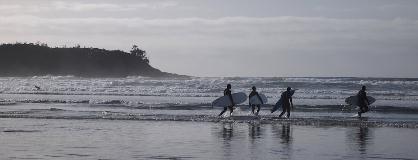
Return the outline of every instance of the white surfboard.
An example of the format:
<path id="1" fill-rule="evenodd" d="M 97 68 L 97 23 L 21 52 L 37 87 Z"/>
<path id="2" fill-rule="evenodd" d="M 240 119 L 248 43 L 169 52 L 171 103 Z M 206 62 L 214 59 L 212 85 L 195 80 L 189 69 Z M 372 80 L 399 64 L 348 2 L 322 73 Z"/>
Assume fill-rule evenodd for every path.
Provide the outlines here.
<path id="1" fill-rule="evenodd" d="M 359 96 L 351 96 L 347 98 L 346 97 L 345 101 L 347 104 L 355 106 L 358 106 L 358 100 L 359 102 L 358 97 Z M 374 103 L 376 100 L 376 99 L 370 96 L 367 96 L 368 99 L 370 104 Z"/>
<path id="2" fill-rule="evenodd" d="M 231 102 L 229 96 L 223 96 L 219 98 L 218 98 L 212 102 L 212 106 L 221 107 L 229 106 L 233 104 Z M 245 93 L 241 92 L 237 93 L 233 93 L 232 96 L 233 100 L 235 104 L 239 104 L 245 102 L 247 99 L 247 95 Z"/>
<path id="3" fill-rule="evenodd" d="M 252 104 L 257 105 L 262 104 L 259 98 L 257 98 L 259 97 L 255 95 L 253 96 L 249 99 L 249 103 Z M 259 94 L 259 95 L 261 99 L 263 102 L 263 104 L 266 104 L 268 100 L 266 96 L 264 94 L 260 93 Z"/>
<path id="4" fill-rule="evenodd" d="M 271 112 L 272 114 L 274 112 L 281 107 L 282 103 L 282 101 L 283 101 L 281 97 L 280 98 L 276 103 L 272 109 Z M 291 97 L 292 95 L 293 97 L 293 93 L 294 94 L 296 90 L 290 90 Z"/>

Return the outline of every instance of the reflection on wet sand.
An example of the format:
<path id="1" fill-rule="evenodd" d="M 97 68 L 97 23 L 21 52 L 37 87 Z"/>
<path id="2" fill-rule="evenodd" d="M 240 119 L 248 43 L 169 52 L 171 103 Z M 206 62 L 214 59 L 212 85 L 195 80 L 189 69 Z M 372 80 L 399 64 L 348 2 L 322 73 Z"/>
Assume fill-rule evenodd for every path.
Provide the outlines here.
<path id="1" fill-rule="evenodd" d="M 248 134 L 251 141 L 254 142 L 255 139 L 256 141 L 256 139 L 261 137 L 264 134 L 261 131 L 262 129 L 259 123 L 250 123 L 248 124 L 249 130 L 249 134 Z"/>
<path id="2" fill-rule="evenodd" d="M 263 151 L 259 150 L 261 145 L 266 145 L 263 139 L 269 134 L 265 132 L 268 131 L 269 125 L 271 125 L 271 130 L 272 139 L 269 140 L 274 146 L 271 151 L 275 152 L 279 157 L 283 157 L 286 159 L 291 159 L 293 152 L 293 142 L 292 127 L 290 123 L 284 124 L 273 124 L 265 125 L 258 123 L 239 124 L 233 123 L 221 123 L 215 126 L 212 133 L 214 133 L 218 140 L 220 140 L 222 143 L 221 149 L 225 158 L 233 156 L 234 149 L 234 145 L 240 145 L 243 147 L 245 147 L 241 145 L 247 145 L 246 149 L 242 148 L 240 152 L 245 152 L 244 150 L 248 149 L 249 156 L 256 156 L 254 158 Z M 244 126 L 248 127 L 247 131 L 242 130 Z M 245 140 L 248 140 L 249 143 L 245 144 Z"/>
<path id="3" fill-rule="evenodd" d="M 371 128 L 364 126 L 358 126 L 360 127 L 350 129 L 346 134 L 347 136 L 347 140 L 351 151 L 353 151 L 352 156 L 353 156 L 359 159 L 367 159 L 368 150 L 367 152 L 368 147 L 372 142 L 373 135 L 371 133 L 372 128 Z M 357 151 L 359 152 L 354 152 Z"/>
<path id="4" fill-rule="evenodd" d="M 226 141 L 231 140 L 233 136 L 233 123 L 222 123 L 222 132 L 219 133 L 221 133 L 221 137 Z"/>
<path id="5" fill-rule="evenodd" d="M 291 133 L 290 124 L 284 124 L 283 126 L 282 124 L 282 129 L 281 136 L 282 144 L 284 144 L 289 145 L 291 142 Z"/>
<path id="6" fill-rule="evenodd" d="M 367 127 L 359 127 L 357 134 L 357 143 L 359 148 L 359 152 L 362 154 L 366 154 L 367 150 L 367 144 L 370 142 L 368 142 L 370 138 L 369 132 L 369 128 Z"/>
<path id="7" fill-rule="evenodd" d="M 230 159 L 228 158 L 232 157 L 231 150 L 232 152 L 232 148 L 231 144 L 233 136 L 234 136 L 233 129 L 234 124 L 232 123 L 220 123 L 222 124 L 218 127 L 214 128 L 213 132 L 214 132 L 217 137 L 221 142 L 222 146 L 220 146 L 222 151 L 223 151 L 223 157 L 226 159 Z"/>
<path id="8" fill-rule="evenodd" d="M 288 124 L 276 125 L 272 125 L 272 132 L 276 139 L 280 140 L 279 142 L 283 148 L 278 151 L 278 152 L 286 157 L 284 158 L 287 159 L 292 159 L 293 149 L 292 148 L 293 137 L 291 127 L 291 125 L 287 123 Z"/>
<path id="9" fill-rule="evenodd" d="M 247 144 L 249 152 L 250 159 L 259 159 L 260 155 L 264 151 L 260 150 L 259 145 L 265 145 L 262 138 L 264 137 L 266 129 L 266 128 L 265 124 L 264 126 L 259 123 L 248 123 L 248 141 L 249 143 Z"/>
<path id="10" fill-rule="evenodd" d="M 379 159 L 389 157 L 396 159 L 400 156 L 403 158 L 409 158 L 416 153 L 410 151 L 412 147 L 406 147 L 404 144 L 408 146 L 413 146 L 416 135 L 413 129 L 401 129 L 385 128 L 377 128 L 360 125 L 353 127 L 331 127 L 325 126 L 309 127 L 294 125 L 290 123 L 262 124 L 264 123 L 243 123 L 234 122 L 230 123 L 213 123 L 211 129 L 211 139 L 209 142 L 215 144 L 209 148 L 214 151 L 211 155 L 220 156 L 213 159 L 310 159 L 314 157 L 322 159 Z M 402 133 L 407 132 L 406 137 L 396 137 L 397 132 Z M 401 145 L 395 143 L 398 139 L 407 138 L 410 140 L 403 140 Z"/>

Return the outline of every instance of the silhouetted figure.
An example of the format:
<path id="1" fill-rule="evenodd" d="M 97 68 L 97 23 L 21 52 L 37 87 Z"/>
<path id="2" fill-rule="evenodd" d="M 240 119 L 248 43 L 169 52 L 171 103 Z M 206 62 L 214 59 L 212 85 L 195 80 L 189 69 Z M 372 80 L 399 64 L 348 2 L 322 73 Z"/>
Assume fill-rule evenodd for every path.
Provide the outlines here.
<path id="1" fill-rule="evenodd" d="M 35 85 L 34 88 L 35 86 L 36 90 L 40 90 L 41 88 L 40 87 Z"/>
<path id="2" fill-rule="evenodd" d="M 230 112 L 230 116 L 231 114 L 232 116 L 233 108 L 235 105 L 234 101 L 233 101 L 231 89 L 231 84 L 227 84 L 227 88 L 224 91 L 224 96 L 229 96 L 230 100 L 232 105 L 228 106 L 225 106 L 223 110 L 218 116 L 222 116 L 224 113 L 229 107 Z"/>
<path id="3" fill-rule="evenodd" d="M 290 92 L 291 92 L 291 87 L 287 87 L 287 90 L 281 94 L 282 104 L 282 113 L 278 116 L 281 117 L 286 111 L 287 113 L 287 118 L 291 117 L 290 116 L 290 107 L 294 108 L 293 107 L 292 96 Z"/>
<path id="4" fill-rule="evenodd" d="M 249 99 L 251 99 L 251 97 L 256 96 L 258 97 L 261 103 L 261 104 L 265 104 L 264 103 L 262 99 L 259 95 L 257 91 L 256 92 L 256 88 L 254 85 L 252 88 L 252 91 L 249 95 Z M 256 104 L 251 104 L 249 101 L 249 107 L 250 105 L 252 109 L 252 113 L 256 115 L 258 115 L 258 114 L 260 110 L 260 106 L 261 106 L 260 104 L 254 105 Z M 258 108 L 256 113 L 254 113 L 255 109 L 256 105 L 257 107 Z"/>
<path id="5" fill-rule="evenodd" d="M 358 101 L 359 109 L 358 116 L 361 117 L 361 114 L 366 112 L 369 111 L 369 107 L 368 106 L 370 105 L 369 101 L 367 97 L 366 90 L 366 86 L 362 86 L 362 89 L 358 92 L 357 97 L 358 95 L 358 99 L 359 103 Z"/>

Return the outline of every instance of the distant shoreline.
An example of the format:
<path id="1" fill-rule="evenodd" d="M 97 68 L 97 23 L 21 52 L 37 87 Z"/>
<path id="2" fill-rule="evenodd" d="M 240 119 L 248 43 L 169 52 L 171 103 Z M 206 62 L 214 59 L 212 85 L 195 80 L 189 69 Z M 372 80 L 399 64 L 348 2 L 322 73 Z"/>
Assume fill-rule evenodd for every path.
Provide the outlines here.
<path id="1" fill-rule="evenodd" d="M 13 44 L 0 44 L 0 77 L 17 77 L 40 76 L 70 76 L 68 75 L 79 77 L 95 77 L 99 78 L 110 77 L 145 76 L 146 77 L 188 77 L 188 76 L 165 72 L 159 70 L 151 66 L 145 51 L 140 49 L 135 44 L 129 53 L 119 50 L 109 50 L 94 48 L 82 48 L 78 46 L 70 48 L 66 47 L 60 48 L 56 47 L 52 48 L 44 44 L 22 43 L 17 43 Z"/>

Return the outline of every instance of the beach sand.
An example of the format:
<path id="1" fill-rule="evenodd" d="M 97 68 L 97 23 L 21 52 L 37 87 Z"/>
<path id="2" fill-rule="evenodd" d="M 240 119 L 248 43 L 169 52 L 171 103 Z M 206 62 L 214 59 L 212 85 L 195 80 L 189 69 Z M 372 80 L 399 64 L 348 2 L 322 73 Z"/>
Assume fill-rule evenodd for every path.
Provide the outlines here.
<path id="1" fill-rule="evenodd" d="M 175 121 L 148 121 L 114 120 L 33 119 L 29 118 L 0 118 L 0 134 L 2 145 L 0 145 L 0 158 L 5 159 L 313 159 L 415 159 L 418 155 L 415 147 L 418 142 L 418 129 L 386 127 L 358 127 L 296 125 L 283 123 L 277 124 L 261 124 L 256 121 L 248 122 L 209 122 Z"/>

